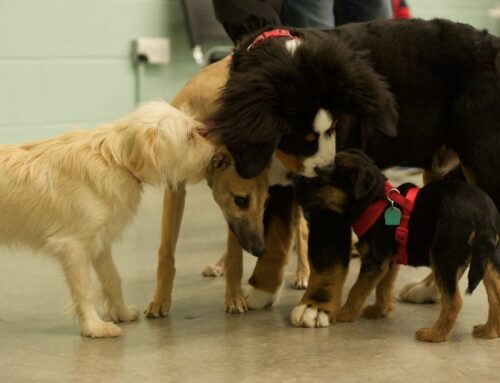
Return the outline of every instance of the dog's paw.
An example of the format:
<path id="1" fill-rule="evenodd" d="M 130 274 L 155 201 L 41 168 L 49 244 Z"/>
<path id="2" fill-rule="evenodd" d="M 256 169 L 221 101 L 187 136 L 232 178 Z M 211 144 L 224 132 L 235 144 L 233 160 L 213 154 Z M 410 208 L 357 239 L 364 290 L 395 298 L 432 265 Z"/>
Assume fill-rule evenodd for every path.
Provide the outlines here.
<path id="1" fill-rule="evenodd" d="M 473 336 L 478 338 L 487 339 L 494 339 L 498 337 L 500 337 L 500 333 L 498 328 L 495 326 L 488 326 L 488 324 L 483 324 L 485 325 L 475 325 L 473 328 Z"/>
<path id="2" fill-rule="evenodd" d="M 387 307 L 373 304 L 368 306 L 364 308 L 362 316 L 369 319 L 378 319 L 386 317 L 390 312 L 392 309 L 391 307 Z"/>
<path id="3" fill-rule="evenodd" d="M 91 321 L 86 321 L 81 324 L 81 335 L 87 337 L 96 338 L 117 337 L 121 335 L 121 328 L 116 325 L 112 322 L 107 322 L 100 320 L 93 320 Z"/>
<path id="4" fill-rule="evenodd" d="M 330 326 L 331 322 L 330 317 L 328 313 L 317 308 L 313 306 L 304 304 L 299 304 L 292 310 L 290 319 L 293 326 L 296 327 L 318 328 Z"/>
<path id="5" fill-rule="evenodd" d="M 438 331 L 431 327 L 432 328 L 422 328 L 416 331 L 416 339 L 420 341 L 427 342 L 434 342 L 436 343 L 446 341 L 448 337 L 448 334 L 442 334 L 444 333 Z"/>
<path id="6" fill-rule="evenodd" d="M 336 316 L 335 315 L 335 320 L 338 322 L 354 322 L 358 316 L 359 315 L 348 308 L 342 307 L 338 312 Z"/>
<path id="7" fill-rule="evenodd" d="M 160 302 L 152 301 L 148 306 L 144 312 L 147 318 L 159 318 L 167 316 L 169 312 L 170 306 L 170 302 Z"/>
<path id="8" fill-rule="evenodd" d="M 425 303 L 438 303 L 440 300 L 440 295 L 434 283 L 427 284 L 423 281 L 415 281 L 407 284 L 402 288 L 399 294 L 399 298 L 403 301 L 407 302 L 420 304 Z"/>
<path id="9" fill-rule="evenodd" d="M 215 264 L 216 265 L 209 265 L 205 267 L 202 271 L 202 275 L 205 277 L 220 277 L 224 275 L 224 268 L 219 265 Z"/>
<path id="10" fill-rule="evenodd" d="M 127 305 L 122 306 L 114 306 L 108 309 L 108 313 L 105 317 L 106 320 L 110 320 L 114 322 L 127 322 L 134 321 L 138 320 L 139 316 L 139 310 L 133 306 Z"/>
<path id="11" fill-rule="evenodd" d="M 237 295 L 239 296 L 231 297 L 227 297 L 225 300 L 224 308 L 225 306 L 225 311 L 230 314 L 241 314 L 247 311 L 248 309 L 246 301 L 244 296 L 242 295 Z"/>
<path id="12" fill-rule="evenodd" d="M 272 306 L 277 299 L 279 295 L 279 290 L 273 293 L 261 290 L 254 287 L 250 285 L 243 286 L 243 295 L 245 299 L 247 307 L 252 310 L 266 308 Z"/>
<path id="13" fill-rule="evenodd" d="M 308 285 L 308 283 L 309 275 L 303 274 L 305 273 L 297 273 L 296 278 L 294 284 L 295 289 L 302 290 L 306 289 Z"/>

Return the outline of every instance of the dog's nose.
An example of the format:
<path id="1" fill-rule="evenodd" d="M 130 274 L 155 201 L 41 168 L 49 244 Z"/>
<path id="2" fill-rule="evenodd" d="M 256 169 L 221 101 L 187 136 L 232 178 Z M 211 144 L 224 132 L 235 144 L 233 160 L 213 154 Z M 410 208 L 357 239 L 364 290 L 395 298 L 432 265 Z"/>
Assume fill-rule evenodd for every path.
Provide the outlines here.
<path id="1" fill-rule="evenodd" d="M 254 244 L 253 246 L 252 244 L 251 251 L 252 255 L 259 257 L 263 255 L 265 251 L 265 246 L 262 244 Z"/>
<path id="2" fill-rule="evenodd" d="M 334 164 L 329 164 L 331 165 L 323 166 L 318 166 L 314 167 L 314 170 L 317 175 L 321 177 L 329 177 L 334 171 Z"/>

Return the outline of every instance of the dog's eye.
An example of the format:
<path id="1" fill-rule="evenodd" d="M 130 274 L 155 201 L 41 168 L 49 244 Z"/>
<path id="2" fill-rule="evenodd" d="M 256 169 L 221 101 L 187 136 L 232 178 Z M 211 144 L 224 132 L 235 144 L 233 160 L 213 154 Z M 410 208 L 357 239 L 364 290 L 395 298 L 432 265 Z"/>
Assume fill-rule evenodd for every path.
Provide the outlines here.
<path id="1" fill-rule="evenodd" d="M 234 200 L 236 205 L 239 207 L 243 209 L 245 209 L 249 207 L 249 201 L 250 201 L 248 197 L 236 196 L 234 196 Z"/>
<path id="2" fill-rule="evenodd" d="M 313 142 L 317 140 L 317 134 L 313 133 L 310 133 L 306 136 L 306 140 L 309 142 Z"/>
<path id="3" fill-rule="evenodd" d="M 330 128 L 324 132 L 325 136 L 328 137 L 332 136 L 334 132 L 334 127 L 332 127 Z"/>

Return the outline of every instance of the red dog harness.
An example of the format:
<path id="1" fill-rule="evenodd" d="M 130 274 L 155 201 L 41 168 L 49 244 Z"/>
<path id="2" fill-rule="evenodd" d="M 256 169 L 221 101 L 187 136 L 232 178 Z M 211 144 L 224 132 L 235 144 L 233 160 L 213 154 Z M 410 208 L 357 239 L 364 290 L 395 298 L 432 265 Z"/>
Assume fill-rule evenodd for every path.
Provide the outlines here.
<path id="1" fill-rule="evenodd" d="M 408 228 L 411 215 L 414 209 L 414 203 L 420 189 L 415 187 L 408 190 L 406 197 L 401 194 L 388 180 L 384 185 L 384 197 L 375 202 L 367 208 L 360 218 L 355 221 L 352 226 L 355 233 L 360 238 L 369 230 L 387 209 L 388 204 L 392 205 L 395 203 L 402 208 L 402 213 L 400 222 L 396 230 L 395 237 L 398 246 L 395 261 L 398 264 L 408 265 L 408 257 L 406 248 L 408 237 Z"/>
<path id="2" fill-rule="evenodd" d="M 292 35 L 289 30 L 283 29 L 275 29 L 273 30 L 267 31 L 262 33 L 256 37 L 253 41 L 247 48 L 247 50 L 249 50 L 270 39 L 274 38 L 285 37 L 293 39 L 300 39 L 297 37 Z"/>

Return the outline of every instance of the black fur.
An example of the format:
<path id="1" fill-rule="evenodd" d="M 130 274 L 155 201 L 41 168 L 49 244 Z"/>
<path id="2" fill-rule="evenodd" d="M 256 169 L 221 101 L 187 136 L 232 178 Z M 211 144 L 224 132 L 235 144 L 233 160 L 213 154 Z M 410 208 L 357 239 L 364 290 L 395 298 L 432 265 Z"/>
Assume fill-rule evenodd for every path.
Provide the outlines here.
<path id="1" fill-rule="evenodd" d="M 491 261 L 496 269 L 500 272 L 500 245 L 497 238 L 500 234 L 499 215 L 494 203 L 486 193 L 474 186 L 463 182 L 446 180 L 431 183 L 422 188 L 417 197 L 409 225 L 409 235 L 407 245 L 409 266 L 433 266 L 438 279 L 451 296 L 454 296 L 458 269 L 470 264 L 468 293 L 471 293 L 483 277 L 487 263 Z M 295 180 L 297 196 L 300 203 L 306 208 L 319 208 L 328 209 L 324 195 L 326 188 L 334 187 L 343 191 L 348 197 L 343 216 L 335 213 L 338 219 L 329 223 L 333 226 L 322 228 L 336 235 L 335 222 L 354 222 L 372 202 L 384 196 L 383 175 L 377 166 L 357 151 L 351 150 L 338 153 L 334 172 L 323 183 L 301 177 Z M 389 258 L 394 258 L 397 247 L 395 239 L 395 227 L 385 225 L 383 215 L 375 224 L 360 240 L 360 246 L 368 245 L 369 255 L 362 258 L 362 268 L 377 269 Z M 352 191 L 358 183 L 366 184 L 370 193 L 357 197 Z M 398 188 L 404 196 L 413 184 L 404 184 Z M 325 261 L 314 265 L 321 270 Z M 330 253 L 330 257 L 336 258 L 335 254 Z"/>
<path id="2" fill-rule="evenodd" d="M 479 185 L 499 204 L 500 198 L 500 157 L 498 153 L 500 149 L 500 39 L 466 25 L 440 20 L 392 20 L 347 25 L 328 31 L 311 29 L 291 31 L 304 41 L 292 57 L 285 47 L 285 39 L 272 39 L 246 51 L 254 36 L 243 42 L 235 52 L 229 78 L 220 100 L 220 108 L 214 119 L 217 130 L 235 158 L 237 170 L 244 177 L 254 177 L 264 169 L 276 147 L 290 154 L 309 156 L 317 150 L 316 143 L 307 142 L 306 137 L 311 131 L 313 120 L 319 108 L 327 108 L 337 121 L 337 142 L 339 149 L 350 147 L 362 148 L 383 168 L 393 165 L 408 165 L 429 167 L 437 149 L 446 144 L 457 152 L 462 163 L 474 172 Z"/>
<path id="3" fill-rule="evenodd" d="M 311 293 L 310 298 L 312 300 L 319 303 L 326 303 L 331 301 L 332 297 L 329 290 L 325 287 L 321 286 L 320 287 L 316 289 Z"/>
<path id="4" fill-rule="evenodd" d="M 351 232 L 350 225 L 346 217 L 321 209 L 310 208 L 309 211 L 309 222 L 315 222 L 316 224 L 309 227 L 309 232 L 308 247 L 309 254 L 315 254 L 314 258 L 309 258 L 310 266 L 316 270 L 321 271 L 327 271 L 339 264 L 346 268 L 348 267 L 350 257 L 351 237 Z M 333 241 L 328 240 L 332 237 L 333 233 L 337 240 Z"/>
<path id="5" fill-rule="evenodd" d="M 293 218 L 293 209 L 294 197 L 293 188 L 276 185 L 269 188 L 269 198 L 264 215 L 264 222 L 265 234 L 267 235 L 269 224 L 271 217 L 279 219 L 287 226 Z"/>

